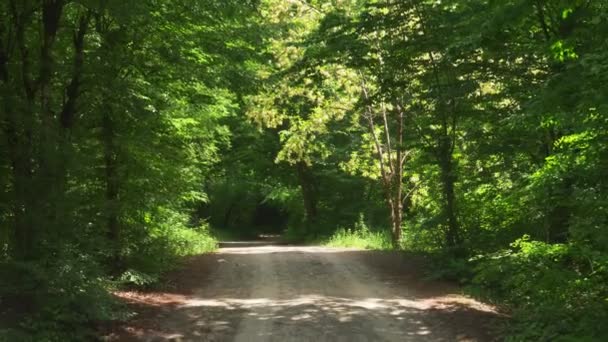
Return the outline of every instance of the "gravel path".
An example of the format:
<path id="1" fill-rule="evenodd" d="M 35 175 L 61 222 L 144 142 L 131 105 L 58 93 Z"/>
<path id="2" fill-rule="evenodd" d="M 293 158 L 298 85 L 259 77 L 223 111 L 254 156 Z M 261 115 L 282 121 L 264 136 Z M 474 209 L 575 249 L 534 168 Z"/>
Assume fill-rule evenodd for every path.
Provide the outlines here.
<path id="1" fill-rule="evenodd" d="M 181 281 L 188 283 L 181 295 L 172 294 L 146 295 L 123 295 L 142 304 L 155 304 L 140 319 L 109 340 L 123 341 L 369 341 L 495 341 L 488 327 L 495 325 L 498 316 L 491 307 L 459 295 L 448 285 L 422 281 L 417 261 L 407 259 L 401 254 L 318 247 L 243 245 L 236 244 L 190 263 L 178 276 L 175 285 L 179 290 Z"/>

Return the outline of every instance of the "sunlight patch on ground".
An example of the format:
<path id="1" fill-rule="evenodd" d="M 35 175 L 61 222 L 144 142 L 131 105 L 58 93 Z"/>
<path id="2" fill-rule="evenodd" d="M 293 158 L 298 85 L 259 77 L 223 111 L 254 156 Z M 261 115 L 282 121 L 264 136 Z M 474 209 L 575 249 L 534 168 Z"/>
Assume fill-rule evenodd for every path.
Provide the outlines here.
<path id="1" fill-rule="evenodd" d="M 337 311 L 342 311 L 347 309 L 351 311 L 358 308 L 374 311 L 388 311 L 390 315 L 397 316 L 408 313 L 408 309 L 421 310 L 444 310 L 449 311 L 458 306 L 465 307 L 485 312 L 492 313 L 496 312 L 494 308 L 490 306 L 476 301 L 472 299 L 455 296 L 445 296 L 413 300 L 402 298 L 393 298 L 389 299 L 381 298 L 364 298 L 358 299 L 324 296 L 314 294 L 301 296 L 291 299 L 256 298 L 252 299 L 227 298 L 205 299 L 192 299 L 180 306 L 184 308 L 195 307 L 220 307 L 228 309 L 251 309 L 281 307 L 313 306 L 318 307 L 324 310 Z M 315 310 L 307 309 L 302 312 L 315 312 Z"/>
<path id="2" fill-rule="evenodd" d="M 295 246 L 273 245 L 267 245 L 254 248 L 246 247 L 226 247 L 220 248 L 218 252 L 221 254 L 227 254 L 231 255 L 234 254 L 238 255 L 249 254 L 263 254 L 286 253 L 309 253 L 318 254 L 335 253 L 359 251 L 363 251 L 362 249 L 354 248 L 337 248 L 313 246 Z"/>

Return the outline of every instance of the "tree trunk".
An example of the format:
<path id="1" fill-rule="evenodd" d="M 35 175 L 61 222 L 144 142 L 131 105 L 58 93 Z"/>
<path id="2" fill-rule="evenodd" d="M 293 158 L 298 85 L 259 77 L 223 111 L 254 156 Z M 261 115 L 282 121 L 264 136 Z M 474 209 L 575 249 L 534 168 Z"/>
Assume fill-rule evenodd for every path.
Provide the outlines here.
<path id="1" fill-rule="evenodd" d="M 395 248 L 398 248 L 401 238 L 401 227 L 403 215 L 402 214 L 402 206 L 400 198 L 400 195 L 395 194 L 390 204 L 391 210 L 391 217 L 392 229 L 391 233 L 392 239 L 392 243 Z"/>
<path id="2" fill-rule="evenodd" d="M 1 68 L 3 117 L 2 124 L 7 141 L 8 156 L 11 169 L 11 182 L 13 194 L 12 212 L 14 221 L 13 230 L 11 234 L 13 239 L 11 251 L 13 256 L 16 260 L 28 260 L 36 255 L 35 248 L 37 239 L 34 218 L 40 213 L 35 209 L 37 202 L 33 193 L 34 187 L 34 163 L 32 131 L 34 120 L 34 109 L 35 95 L 32 89 L 32 82 L 30 78 L 30 68 L 29 51 L 26 46 L 25 27 L 33 18 L 31 14 L 19 13 L 13 3 L 11 3 L 12 14 L 11 21 L 13 35 L 6 39 L 14 41 L 19 58 L 20 68 L 10 69 L 9 65 L 10 51 L 3 49 L 1 53 L 2 64 Z M 23 85 L 22 89 L 16 86 L 19 82 Z"/>
<path id="3" fill-rule="evenodd" d="M 392 231 L 393 241 L 394 248 L 399 248 L 401 239 L 401 227 L 403 216 L 403 177 L 403 172 L 406 153 L 404 153 L 403 139 L 404 127 L 404 113 L 401 105 L 397 105 L 397 135 L 396 160 L 388 162 L 394 163 L 394 173 L 392 181 L 393 185 L 395 205 L 393 207 L 394 212 L 393 219 L 393 227 Z M 387 122 L 386 117 L 386 112 L 384 112 L 385 119 L 385 123 Z M 387 140 L 389 137 L 388 132 L 387 134 Z"/>
<path id="4" fill-rule="evenodd" d="M 296 170 L 302 193 L 304 206 L 305 210 L 305 218 L 307 227 L 310 228 L 312 224 L 316 221 L 317 215 L 317 192 L 313 177 L 312 172 L 308 166 L 303 162 L 298 162 L 296 165 Z"/>
<path id="5" fill-rule="evenodd" d="M 235 203 L 233 202 L 231 202 L 226 211 L 224 217 L 223 223 L 221 227 L 222 228 L 226 229 L 229 228 L 230 221 L 233 209 L 234 209 L 235 205 Z"/>
<path id="6" fill-rule="evenodd" d="M 551 190 L 551 196 L 550 196 L 555 204 L 551 207 L 546 215 L 547 215 L 546 239 L 547 243 L 563 243 L 567 242 L 570 234 L 570 222 L 572 215 L 572 209 L 569 203 L 571 202 L 573 195 L 575 179 L 572 175 L 566 175 L 560 183 L 553 185 L 556 187 Z"/>
<path id="7" fill-rule="evenodd" d="M 12 211 L 15 226 L 13 235 L 14 241 L 13 256 L 18 260 L 26 260 L 35 254 L 33 246 L 36 239 L 33 219 L 36 214 L 34 210 L 33 195 L 31 191 L 33 183 L 32 172 L 33 168 L 31 162 L 31 144 L 29 135 L 18 129 L 18 126 L 14 116 L 7 112 L 7 117 L 12 118 L 6 120 L 5 127 L 5 131 L 8 141 L 9 156 L 12 176 L 12 185 L 14 196 Z"/>
<path id="8" fill-rule="evenodd" d="M 395 106 L 397 116 L 395 117 L 397 126 L 396 134 L 391 134 L 391 130 L 388 112 L 384 103 L 382 102 L 380 111 L 384 132 L 381 140 L 375 132 L 374 111 L 371 105 L 366 106 L 366 114 L 369 132 L 373 139 L 380 168 L 382 186 L 383 186 L 385 194 L 385 199 L 390 210 L 392 244 L 396 248 L 400 248 L 401 232 L 401 226 L 403 218 L 403 172 L 407 154 L 404 150 L 403 138 L 404 130 L 404 114 L 403 107 L 398 102 Z M 362 81 L 362 93 L 365 100 L 370 101 L 368 90 L 363 79 Z M 393 151 L 393 141 L 390 136 L 396 136 L 395 142 L 395 148 Z M 385 152 L 388 156 L 385 162 Z"/>
<path id="9" fill-rule="evenodd" d="M 456 179 L 453 168 L 453 161 L 450 144 L 445 143 L 441 143 L 439 161 L 444 202 L 444 211 L 447 221 L 446 244 L 450 247 L 457 247 L 461 242 L 459 221 L 458 223 L 457 214 L 455 192 L 455 183 Z"/>
<path id="10" fill-rule="evenodd" d="M 106 108 L 103 118 L 102 127 L 102 131 L 104 147 L 104 158 L 105 180 L 106 191 L 105 195 L 106 207 L 106 211 L 107 237 L 111 246 L 111 253 L 110 260 L 112 273 L 117 274 L 121 271 L 122 266 L 121 249 L 121 236 L 118 205 L 119 205 L 119 179 L 117 171 L 117 156 L 116 147 L 114 141 L 115 137 L 114 124 L 110 115 L 110 109 Z"/>

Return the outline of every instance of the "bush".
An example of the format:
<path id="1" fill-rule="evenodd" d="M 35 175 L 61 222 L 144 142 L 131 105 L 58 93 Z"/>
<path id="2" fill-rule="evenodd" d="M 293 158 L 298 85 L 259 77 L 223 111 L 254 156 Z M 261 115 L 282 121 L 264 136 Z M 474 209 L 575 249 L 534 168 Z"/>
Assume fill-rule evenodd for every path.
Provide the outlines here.
<path id="1" fill-rule="evenodd" d="M 340 228 L 325 242 L 325 245 L 333 247 L 347 247 L 368 249 L 381 250 L 387 250 L 392 249 L 391 237 L 388 231 L 371 231 L 361 216 L 352 229 Z"/>
<path id="2" fill-rule="evenodd" d="M 151 228 L 144 240 L 127 249 L 127 269 L 119 278 L 120 284 L 139 287 L 153 285 L 159 280 L 160 275 L 173 268 L 179 257 L 205 253 L 213 251 L 217 248 L 217 240 L 212 236 L 208 225 L 204 222 L 195 227 L 189 227 L 187 215 L 168 210 L 160 210 L 159 217 L 150 221 Z"/>
<path id="3" fill-rule="evenodd" d="M 98 265 L 88 256 L 69 254 L 47 260 L 45 264 L 39 262 L 17 263 L 6 263 L 0 266 L 0 278 L 10 280 L 0 283 L 0 322 L 3 315 L 6 325 L 3 329 L 0 325 L 0 341 L 80 341 L 93 339 L 95 332 L 91 323 L 114 318 L 114 302 L 106 290 L 108 283 L 100 274 Z"/>
<path id="4" fill-rule="evenodd" d="M 216 247 L 216 240 L 211 236 L 207 225 L 203 223 L 195 227 L 188 226 L 188 215 L 169 210 L 159 209 L 158 215 L 145 218 L 148 225 L 139 227 L 133 224 L 125 235 L 122 250 L 124 271 L 118 276 L 110 277 L 101 265 L 108 260 L 109 253 L 82 253 L 84 242 L 63 244 L 61 249 L 48 247 L 43 252 L 43 257 L 25 262 L 9 260 L 0 263 L 0 341 L 83 341 L 96 340 L 95 327 L 97 323 L 124 317 L 124 313 L 108 291 L 119 286 L 142 287 L 154 285 L 163 273 L 175 266 L 179 257 L 213 251 Z"/>
<path id="5" fill-rule="evenodd" d="M 476 258 L 475 275 L 473 279 L 473 285 L 495 298 L 500 299 L 514 308 L 512 325 L 509 340 L 518 341 L 525 340 L 558 341 L 593 341 L 608 336 L 608 326 L 599 322 L 608 322 L 608 260 L 600 254 L 576 245 L 566 244 L 549 244 L 537 241 L 531 241 L 526 236 L 512 244 L 510 249 Z"/>

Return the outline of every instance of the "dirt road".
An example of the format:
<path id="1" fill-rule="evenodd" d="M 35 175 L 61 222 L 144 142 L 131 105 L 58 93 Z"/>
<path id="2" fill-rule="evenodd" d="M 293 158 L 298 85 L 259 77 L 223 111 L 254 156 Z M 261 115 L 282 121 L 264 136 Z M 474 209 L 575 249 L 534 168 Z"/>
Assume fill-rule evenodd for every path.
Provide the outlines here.
<path id="1" fill-rule="evenodd" d="M 145 294 L 122 294 L 128 300 L 150 307 L 121 332 L 113 336 L 113 340 L 126 341 L 405 341 L 490 341 L 495 339 L 487 328 L 494 324 L 497 316 L 491 307 L 459 295 L 449 285 L 422 281 L 418 261 L 396 253 L 313 247 L 246 245 L 233 244 L 216 253 L 193 260 L 176 276 L 175 293 Z"/>

